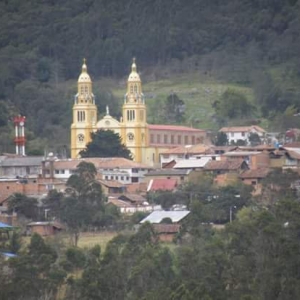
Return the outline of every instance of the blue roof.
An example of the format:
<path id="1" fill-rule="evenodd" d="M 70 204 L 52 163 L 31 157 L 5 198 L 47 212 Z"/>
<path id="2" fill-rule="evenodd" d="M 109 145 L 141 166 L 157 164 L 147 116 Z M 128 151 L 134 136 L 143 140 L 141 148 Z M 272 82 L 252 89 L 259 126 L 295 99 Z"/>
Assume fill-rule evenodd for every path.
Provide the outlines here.
<path id="1" fill-rule="evenodd" d="M 13 228 L 13 226 L 11 226 L 5 223 L 0 222 L 0 228 Z"/>
<path id="2" fill-rule="evenodd" d="M 17 257 L 17 255 L 9 252 L 2 252 L 0 253 L 6 257 L 10 258 L 15 257 Z"/>

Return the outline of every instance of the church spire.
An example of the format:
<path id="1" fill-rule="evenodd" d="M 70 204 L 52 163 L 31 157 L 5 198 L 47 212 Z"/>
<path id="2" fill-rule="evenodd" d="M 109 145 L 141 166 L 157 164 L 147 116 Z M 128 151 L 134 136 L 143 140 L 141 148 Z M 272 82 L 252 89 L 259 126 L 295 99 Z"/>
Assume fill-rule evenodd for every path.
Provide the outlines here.
<path id="1" fill-rule="evenodd" d="M 142 86 L 140 77 L 138 73 L 137 72 L 136 60 L 137 59 L 133 58 L 131 68 L 131 72 L 128 78 L 127 85 L 127 92 L 125 95 L 125 103 L 136 103 L 136 104 L 140 103 L 144 103 L 144 96 L 142 92 Z"/>
<path id="2" fill-rule="evenodd" d="M 133 58 L 132 68 L 132 72 L 136 72 L 137 70 L 135 60 L 136 60 L 134 56 Z"/>

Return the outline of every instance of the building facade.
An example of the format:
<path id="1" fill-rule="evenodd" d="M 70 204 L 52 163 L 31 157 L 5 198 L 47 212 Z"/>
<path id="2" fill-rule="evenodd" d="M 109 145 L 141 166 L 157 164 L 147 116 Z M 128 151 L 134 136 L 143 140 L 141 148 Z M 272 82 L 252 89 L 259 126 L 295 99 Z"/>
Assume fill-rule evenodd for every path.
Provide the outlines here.
<path id="1" fill-rule="evenodd" d="M 73 122 L 71 126 L 71 158 L 78 158 L 80 151 L 83 150 L 90 141 L 90 133 L 102 129 L 107 130 L 111 130 L 120 135 L 122 141 L 131 152 L 133 157 L 134 161 L 151 165 L 155 165 L 159 163 L 159 154 L 171 148 L 179 145 L 192 144 L 196 144 L 203 141 L 207 133 L 203 130 L 183 126 L 165 125 L 149 125 L 147 122 L 147 109 L 144 95 L 142 91 L 142 84 L 134 58 L 131 69 L 127 82 L 127 89 L 124 97 L 122 109 L 122 118 L 118 120 L 110 116 L 108 106 L 106 109 L 106 115 L 101 119 L 97 121 L 97 110 L 92 89 L 92 82 L 90 77 L 87 72 L 87 67 L 85 61 L 82 67 L 82 71 L 78 80 L 78 90 L 74 100 L 73 113 Z"/>

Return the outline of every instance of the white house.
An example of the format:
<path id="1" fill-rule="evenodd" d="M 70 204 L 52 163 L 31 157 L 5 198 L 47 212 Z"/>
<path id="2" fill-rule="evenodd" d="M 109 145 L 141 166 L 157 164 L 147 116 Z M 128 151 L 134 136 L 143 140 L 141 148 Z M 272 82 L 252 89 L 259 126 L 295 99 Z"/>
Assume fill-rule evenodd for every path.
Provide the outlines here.
<path id="1" fill-rule="evenodd" d="M 120 182 L 124 184 L 135 183 L 139 183 L 144 181 L 144 176 L 152 168 L 146 165 L 139 163 L 137 163 L 127 159 L 119 157 L 114 157 L 110 158 L 93 158 L 71 159 L 61 159 L 49 160 L 44 162 L 43 171 L 43 176 L 46 178 L 54 178 L 67 180 L 74 172 L 79 163 L 83 161 L 93 163 L 97 170 L 104 180 L 115 180 Z"/>
<path id="2" fill-rule="evenodd" d="M 249 137 L 251 133 L 255 133 L 263 140 L 266 134 L 266 131 L 262 128 L 256 125 L 251 125 L 253 126 L 244 126 L 228 127 L 224 127 L 219 130 L 219 132 L 224 132 L 227 136 L 228 142 L 231 143 L 235 143 L 239 140 L 242 140 L 249 144 Z"/>

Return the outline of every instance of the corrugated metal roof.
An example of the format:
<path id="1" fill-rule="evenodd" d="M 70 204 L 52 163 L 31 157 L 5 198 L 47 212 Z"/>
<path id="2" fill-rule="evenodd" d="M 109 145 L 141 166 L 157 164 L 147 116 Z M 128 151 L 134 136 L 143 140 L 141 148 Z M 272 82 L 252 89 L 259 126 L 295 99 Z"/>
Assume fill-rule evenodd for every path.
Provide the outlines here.
<path id="1" fill-rule="evenodd" d="M 211 159 L 211 157 L 204 157 L 200 159 L 196 159 L 182 160 L 178 161 L 173 168 L 176 169 L 184 169 L 203 168 Z"/>
<path id="2" fill-rule="evenodd" d="M 5 229 L 8 228 L 6 229 L 13 228 L 13 226 L 11 226 L 5 223 L 0 222 L 0 228 L 3 228 Z"/>
<path id="3" fill-rule="evenodd" d="M 159 170 L 151 171 L 143 176 L 154 176 L 158 175 L 167 176 L 174 176 L 187 175 L 189 174 L 191 170 L 181 169 L 161 169 Z"/>
<path id="4" fill-rule="evenodd" d="M 26 156 L 22 157 L 8 157 L 1 161 L 1 166 L 4 167 L 23 166 L 41 166 L 41 162 L 42 162 L 44 158 L 43 156 L 35 157 Z"/>
<path id="5" fill-rule="evenodd" d="M 190 212 L 191 211 L 155 211 L 139 222 L 142 223 L 149 222 L 153 224 L 157 224 L 161 222 L 162 220 L 166 218 L 170 218 L 174 224 L 180 221 L 186 217 Z"/>

